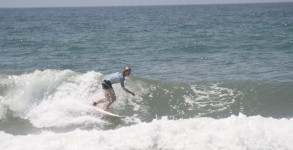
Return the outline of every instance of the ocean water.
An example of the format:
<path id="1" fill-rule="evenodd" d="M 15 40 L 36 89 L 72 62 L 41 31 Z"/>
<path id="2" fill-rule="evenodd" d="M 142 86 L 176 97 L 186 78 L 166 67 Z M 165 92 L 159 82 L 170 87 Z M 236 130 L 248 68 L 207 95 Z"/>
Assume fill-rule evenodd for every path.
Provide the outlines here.
<path id="1" fill-rule="evenodd" d="M 293 150 L 293 7 L 293 3 L 268 3 L 266 4 L 195 5 L 177 6 L 96 7 L 82 8 L 20 8 L 0 9 L 0 149 L 11 150 L 58 150 L 137 149 L 141 150 L 158 149 L 187 150 L 191 149 L 264 150 Z M 103 97 L 101 83 L 110 73 L 122 71 L 125 66 L 131 66 L 132 75 L 126 79 L 125 86 L 136 94 L 134 97 L 124 92 L 119 85 L 113 85 L 117 99 L 108 111 L 128 117 L 121 119 L 106 117 L 88 108 L 92 102 Z M 99 107 L 105 107 L 102 103 Z"/>

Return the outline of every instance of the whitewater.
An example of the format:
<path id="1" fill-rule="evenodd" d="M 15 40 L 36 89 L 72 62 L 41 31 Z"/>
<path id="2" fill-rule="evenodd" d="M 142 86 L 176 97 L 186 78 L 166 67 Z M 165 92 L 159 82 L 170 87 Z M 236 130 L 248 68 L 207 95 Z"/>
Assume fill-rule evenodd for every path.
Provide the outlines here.
<path id="1" fill-rule="evenodd" d="M 101 98 L 103 94 L 100 83 L 106 75 L 93 71 L 82 73 L 66 70 L 47 70 L 41 71 L 37 70 L 32 72 L 1 74 L 1 95 L 0 100 L 1 116 L 1 149 L 120 149 L 246 149 L 292 149 L 293 137 L 293 121 L 291 117 L 285 116 L 279 118 L 244 115 L 251 113 L 245 108 L 256 109 L 255 105 L 243 106 L 238 100 L 244 98 L 243 91 L 239 91 L 235 88 L 231 88 L 215 83 L 210 84 L 196 83 L 191 84 L 171 82 L 167 83 L 132 77 L 126 79 L 126 85 L 138 95 L 134 97 L 130 96 L 114 85 L 118 99 L 110 110 L 116 113 L 128 116 L 126 119 L 105 118 L 100 114 L 91 110 L 86 106 L 91 104 L 94 100 Z M 234 110 L 236 106 L 240 108 L 238 113 Z M 269 88 L 265 87 L 259 91 Z"/>
<path id="2" fill-rule="evenodd" d="M 179 120 L 176 121 L 164 119 L 160 120 L 155 120 L 149 123 L 142 123 L 128 127 L 124 127 L 114 130 L 100 131 L 102 130 L 79 130 L 63 133 L 57 133 L 48 131 L 44 131 L 39 134 L 20 135 L 16 136 L 0 132 L 2 149 L 56 149 L 71 150 L 86 149 L 90 150 L 103 149 L 184 149 L 234 149 L 238 150 L 245 149 L 262 149 L 269 150 L 282 149 L 280 150 L 292 149 L 293 136 L 292 135 L 293 131 L 292 127 L 293 123 L 293 119 L 276 119 L 259 117 L 246 117 L 241 115 L 237 117 L 234 116 L 224 119 L 217 120 L 209 118 L 203 118 Z"/>

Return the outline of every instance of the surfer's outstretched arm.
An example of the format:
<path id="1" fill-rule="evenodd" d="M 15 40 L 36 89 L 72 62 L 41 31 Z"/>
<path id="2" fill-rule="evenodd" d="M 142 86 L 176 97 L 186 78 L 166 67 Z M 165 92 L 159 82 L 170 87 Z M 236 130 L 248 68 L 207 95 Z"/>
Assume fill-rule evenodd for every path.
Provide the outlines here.
<path id="1" fill-rule="evenodd" d="M 135 96 L 135 94 L 127 89 L 126 87 L 125 89 L 124 83 L 121 83 L 121 86 L 124 91 L 131 94 L 131 95 Z"/>

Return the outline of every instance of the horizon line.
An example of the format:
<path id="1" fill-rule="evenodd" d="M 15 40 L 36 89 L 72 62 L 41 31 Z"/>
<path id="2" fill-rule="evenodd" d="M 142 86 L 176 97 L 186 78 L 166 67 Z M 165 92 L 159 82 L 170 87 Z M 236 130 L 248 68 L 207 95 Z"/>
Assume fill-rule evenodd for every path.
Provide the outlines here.
<path id="1" fill-rule="evenodd" d="M 293 2 L 285 1 L 281 2 L 238 2 L 232 3 L 228 2 L 228 3 L 223 2 L 217 3 L 200 3 L 196 4 L 192 3 L 188 4 L 153 4 L 154 5 L 148 4 L 143 5 L 145 4 L 123 5 L 102 5 L 90 6 L 86 5 L 82 6 L 83 5 L 77 6 L 79 5 L 73 6 L 32 6 L 14 7 L 1 7 L 0 5 L 0 9 L 9 9 L 26 8 L 86 8 L 103 7 L 144 7 L 151 6 L 149 7 L 156 6 L 180 6 L 197 5 L 233 5 L 237 4 L 241 5 L 250 4 L 269 4 L 286 3 L 293 3 Z"/>

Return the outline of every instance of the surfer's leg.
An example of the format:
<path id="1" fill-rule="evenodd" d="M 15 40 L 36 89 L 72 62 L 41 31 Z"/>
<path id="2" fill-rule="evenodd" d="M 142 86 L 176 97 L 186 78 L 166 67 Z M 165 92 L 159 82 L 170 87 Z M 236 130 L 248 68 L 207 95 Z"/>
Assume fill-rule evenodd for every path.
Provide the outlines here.
<path id="1" fill-rule="evenodd" d="M 116 96 L 114 91 L 115 90 L 112 89 L 108 90 L 109 98 L 110 99 L 106 99 L 109 101 L 105 108 L 105 111 L 108 111 L 109 106 L 116 100 Z"/>
<path id="2" fill-rule="evenodd" d="M 101 103 L 105 102 L 105 99 L 108 100 L 110 99 L 110 95 L 109 90 L 105 90 L 104 93 L 105 98 L 103 98 L 93 103 L 93 106 L 96 106 Z"/>
<path id="3" fill-rule="evenodd" d="M 105 100 L 105 98 L 104 98 L 102 99 L 101 99 L 93 103 L 93 106 L 97 106 L 99 104 L 104 102 Z"/>

